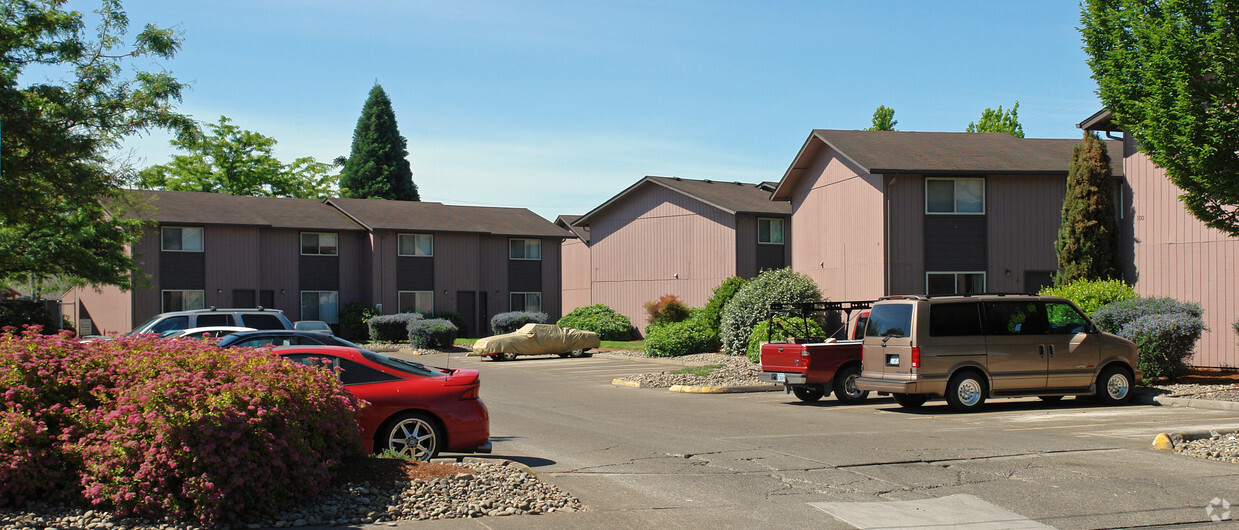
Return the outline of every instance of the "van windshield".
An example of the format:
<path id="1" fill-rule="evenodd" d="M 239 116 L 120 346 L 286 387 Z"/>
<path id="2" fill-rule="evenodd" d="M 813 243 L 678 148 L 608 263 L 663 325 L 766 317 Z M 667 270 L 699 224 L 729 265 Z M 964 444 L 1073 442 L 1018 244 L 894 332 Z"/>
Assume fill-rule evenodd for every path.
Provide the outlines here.
<path id="1" fill-rule="evenodd" d="M 909 304 L 880 304 L 874 306 L 870 312 L 869 318 L 865 331 L 865 337 L 908 337 L 911 329 L 911 319 L 913 306 Z"/>

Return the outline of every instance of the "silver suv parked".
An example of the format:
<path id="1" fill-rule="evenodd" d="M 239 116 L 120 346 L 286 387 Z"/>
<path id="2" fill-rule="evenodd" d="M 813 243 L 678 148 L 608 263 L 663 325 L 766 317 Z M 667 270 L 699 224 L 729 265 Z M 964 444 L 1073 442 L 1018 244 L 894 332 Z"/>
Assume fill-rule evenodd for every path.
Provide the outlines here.
<path id="1" fill-rule="evenodd" d="M 133 335 L 145 333 L 157 333 L 161 334 L 170 330 L 179 330 L 204 327 L 225 326 L 233 326 L 246 327 L 260 330 L 271 329 L 293 329 L 293 324 L 281 310 L 259 308 L 227 308 L 221 309 L 212 307 L 204 309 L 170 312 L 159 314 L 130 331 L 127 335 Z"/>
<path id="2" fill-rule="evenodd" d="M 1122 337 L 1102 332 L 1070 301 L 1061 297 L 989 294 L 957 296 L 898 296 L 885 298 L 872 305 L 863 343 L 861 376 L 856 381 L 857 389 L 891 393 L 902 407 L 918 407 L 931 398 L 945 398 L 952 410 L 969 411 L 979 409 L 988 397 L 1037 396 L 1050 402 L 1067 395 L 1096 396 L 1102 403 L 1119 404 L 1130 400 L 1132 383 L 1141 379 L 1136 345 Z"/>

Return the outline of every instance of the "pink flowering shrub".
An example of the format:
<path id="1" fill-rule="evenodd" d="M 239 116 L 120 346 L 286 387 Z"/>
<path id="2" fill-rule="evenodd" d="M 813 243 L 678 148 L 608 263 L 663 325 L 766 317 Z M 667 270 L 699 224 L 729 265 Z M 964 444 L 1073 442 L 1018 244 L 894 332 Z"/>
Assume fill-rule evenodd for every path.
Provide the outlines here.
<path id="1" fill-rule="evenodd" d="M 263 349 L 222 349 L 198 340 L 168 341 L 149 336 L 120 338 L 114 341 L 78 343 L 66 335 L 47 337 L 28 332 L 0 334 L 0 388 L 5 391 L 0 413 L 0 504 L 37 496 L 84 499 L 122 514 L 190 516 L 206 524 L 225 524 L 290 506 L 327 486 L 340 460 L 362 454 L 355 414 L 360 404 L 330 372 L 286 361 Z"/>

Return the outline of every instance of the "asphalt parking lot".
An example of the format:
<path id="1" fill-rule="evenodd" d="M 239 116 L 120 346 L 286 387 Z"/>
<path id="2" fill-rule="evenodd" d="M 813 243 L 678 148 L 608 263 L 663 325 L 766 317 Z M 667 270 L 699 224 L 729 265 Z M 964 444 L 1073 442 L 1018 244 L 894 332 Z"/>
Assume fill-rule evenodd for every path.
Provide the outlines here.
<path id="1" fill-rule="evenodd" d="M 530 357 L 499 364 L 455 354 L 420 357 L 429 364 L 481 369 L 483 397 L 491 412 L 492 456 L 526 463 L 544 479 L 579 497 L 588 509 L 579 513 L 424 522 L 418 526 L 458 528 L 698 527 L 743 528 L 814 528 L 949 527 L 972 523 L 974 528 L 1114 528 L 1138 526 L 1212 524 L 1211 517 L 1221 515 L 1219 501 L 1239 502 L 1239 466 L 1151 450 L 1151 439 L 1160 431 L 1239 428 L 1239 413 L 1225 411 L 1147 406 L 1103 407 L 1070 399 L 1052 405 L 1033 399 L 993 399 L 980 414 L 953 414 L 939 401 L 911 413 L 885 398 L 845 407 L 830 399 L 808 405 L 780 392 L 705 395 L 611 386 L 608 381 L 623 374 L 666 369 L 666 365 L 635 359 Z"/>

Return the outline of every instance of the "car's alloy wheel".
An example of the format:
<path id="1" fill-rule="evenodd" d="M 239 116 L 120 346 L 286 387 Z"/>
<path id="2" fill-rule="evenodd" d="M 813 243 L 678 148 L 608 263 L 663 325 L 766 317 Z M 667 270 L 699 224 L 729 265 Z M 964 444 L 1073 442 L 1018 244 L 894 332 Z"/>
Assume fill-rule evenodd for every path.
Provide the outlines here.
<path id="1" fill-rule="evenodd" d="M 859 403 L 867 399 L 869 392 L 861 390 L 856 386 L 856 380 L 860 377 L 861 369 L 857 366 L 851 366 L 842 370 L 835 376 L 834 389 L 835 398 L 842 403 L 847 404 Z"/>
<path id="2" fill-rule="evenodd" d="M 409 413 L 400 416 L 392 422 L 390 427 L 381 438 L 381 449 L 390 449 L 415 460 L 427 461 L 435 457 L 439 451 L 439 442 L 443 437 L 435 422 L 423 414 L 419 413 Z"/>

